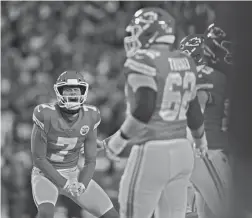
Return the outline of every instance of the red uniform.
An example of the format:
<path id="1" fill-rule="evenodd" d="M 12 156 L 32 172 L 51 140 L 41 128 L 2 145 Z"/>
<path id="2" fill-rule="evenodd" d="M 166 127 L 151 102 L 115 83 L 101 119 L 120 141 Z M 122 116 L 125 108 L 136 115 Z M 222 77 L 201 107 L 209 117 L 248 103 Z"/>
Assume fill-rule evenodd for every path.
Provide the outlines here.
<path id="1" fill-rule="evenodd" d="M 59 107 L 55 104 L 42 104 L 37 106 L 34 110 L 33 116 L 33 120 L 44 132 L 46 137 L 43 139 L 47 145 L 47 159 L 55 168 L 60 169 L 70 168 L 76 166 L 78 161 L 80 150 L 83 146 L 83 143 L 86 137 L 86 135 L 90 129 L 98 126 L 100 122 L 100 115 L 99 110 L 95 107 L 86 105 L 82 107 L 80 111 L 76 122 L 71 126 L 65 121 L 61 114 Z"/>
<path id="2" fill-rule="evenodd" d="M 79 111 L 77 119 L 71 127 L 62 116 L 58 104 L 41 104 L 34 109 L 33 118 L 34 123 L 42 130 L 41 136 L 37 138 L 38 143 L 37 145 L 41 144 L 41 137 L 43 142 L 47 147 L 47 159 L 58 172 L 62 176 L 66 179 L 72 181 L 77 181 L 78 179 L 80 170 L 77 166 L 78 159 L 84 144 L 83 144 L 89 131 L 95 130 L 101 121 L 99 111 L 96 107 L 84 105 Z M 32 190 L 35 203 L 38 205 L 45 203 L 50 203 L 55 205 L 60 194 L 64 195 L 70 198 L 81 207 L 86 209 L 90 213 L 97 217 L 101 217 L 114 206 L 107 195 L 99 185 L 95 181 L 91 179 L 84 193 L 77 197 L 73 196 L 68 192 L 54 184 L 38 166 L 34 166 L 32 173 Z M 40 146 L 32 146 L 36 149 Z M 37 153 L 34 150 L 33 153 Z"/>
<path id="3" fill-rule="evenodd" d="M 190 101 L 193 100 L 196 94 L 196 81 L 197 73 L 194 61 L 188 56 L 178 51 L 174 51 L 170 52 L 166 47 L 162 49 L 155 47 L 153 49 L 143 50 L 139 50 L 133 57 L 128 58 L 125 64 L 127 80 L 126 87 L 126 93 L 128 109 L 128 113 L 135 108 L 137 99 L 136 92 L 137 88 L 146 87 L 152 89 L 156 94 L 155 109 L 150 119 L 140 131 L 136 132 L 136 137 L 129 139 L 136 145 L 142 146 L 133 146 L 121 181 L 119 194 L 120 210 L 120 217 L 150 217 L 155 208 L 160 217 L 185 217 L 186 191 L 193 167 L 194 158 L 191 144 L 186 138 L 187 119 L 186 114 Z M 145 96 L 147 100 L 149 96 Z"/>
<path id="4" fill-rule="evenodd" d="M 140 132 L 135 140 L 137 143 L 152 140 L 163 140 L 185 138 L 186 136 L 186 129 L 187 125 L 186 114 L 188 107 L 188 103 L 193 99 L 197 73 L 195 65 L 192 59 L 188 56 L 178 51 L 172 52 L 159 49 L 161 50 L 146 50 L 139 52 L 133 57 L 128 59 L 125 64 L 127 77 L 129 77 L 132 72 L 142 74 L 147 77 L 152 77 L 155 81 L 157 92 L 157 97 L 155 110 L 150 120 L 147 125 L 147 127 Z M 128 112 L 132 106 L 134 108 L 135 97 L 133 87 L 126 83 L 126 89 L 125 89 L 127 98 Z M 147 88 L 148 84 L 146 84 Z"/>

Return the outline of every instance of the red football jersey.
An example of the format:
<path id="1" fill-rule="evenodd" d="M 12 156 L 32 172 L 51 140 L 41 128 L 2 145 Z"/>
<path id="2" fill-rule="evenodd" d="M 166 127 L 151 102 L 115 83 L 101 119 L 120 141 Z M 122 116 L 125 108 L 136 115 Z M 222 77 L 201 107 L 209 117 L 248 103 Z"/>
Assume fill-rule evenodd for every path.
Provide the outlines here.
<path id="1" fill-rule="evenodd" d="M 47 146 L 47 159 L 55 168 L 59 169 L 70 168 L 76 166 L 78 161 L 80 150 L 83 148 L 85 139 L 88 132 L 92 129 L 97 128 L 101 120 L 99 111 L 96 107 L 92 106 L 85 105 L 80 109 L 79 116 L 75 122 L 71 127 L 63 117 L 62 117 L 59 106 L 56 104 L 39 104 L 34 110 L 33 115 L 33 119 L 34 123 L 40 127 L 44 132 L 46 137 L 43 139 Z"/>
<path id="2" fill-rule="evenodd" d="M 126 60 L 125 64 L 126 72 L 126 76 L 130 77 L 131 73 L 135 74 L 135 73 L 150 77 L 154 79 L 157 95 L 155 110 L 150 120 L 147 125 L 138 135 L 134 140 L 137 143 L 142 143 L 151 140 L 164 140 L 182 138 L 186 138 L 186 127 L 187 125 L 186 114 L 190 101 L 194 98 L 196 91 L 196 81 L 197 73 L 195 64 L 191 57 L 178 51 L 173 51 L 171 52 L 166 49 L 150 49 L 146 50 L 139 50 L 136 55 Z M 135 106 L 135 101 L 134 88 L 129 84 L 127 82 L 125 90 L 127 98 L 128 111 Z"/>
<path id="3" fill-rule="evenodd" d="M 213 148 L 219 149 L 227 147 L 228 143 L 227 129 L 228 121 L 229 102 L 227 92 L 227 76 L 224 74 L 210 67 L 205 66 L 199 73 L 197 80 L 197 84 L 198 90 L 204 89 L 204 84 L 212 84 L 213 88 L 209 89 L 205 89 L 210 93 L 210 98 L 209 102 L 206 106 L 204 112 L 204 119 L 206 134 L 208 142 L 209 149 L 215 149 Z"/>

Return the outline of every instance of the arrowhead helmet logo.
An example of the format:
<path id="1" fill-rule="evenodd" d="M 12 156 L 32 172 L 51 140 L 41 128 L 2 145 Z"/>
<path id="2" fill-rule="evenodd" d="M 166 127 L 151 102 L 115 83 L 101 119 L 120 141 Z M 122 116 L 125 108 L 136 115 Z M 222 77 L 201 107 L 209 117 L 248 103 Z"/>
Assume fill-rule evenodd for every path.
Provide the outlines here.
<path id="1" fill-rule="evenodd" d="M 80 130 L 80 134 L 82 135 L 86 135 L 88 133 L 89 129 L 90 128 L 86 125 L 84 126 L 82 126 Z"/>

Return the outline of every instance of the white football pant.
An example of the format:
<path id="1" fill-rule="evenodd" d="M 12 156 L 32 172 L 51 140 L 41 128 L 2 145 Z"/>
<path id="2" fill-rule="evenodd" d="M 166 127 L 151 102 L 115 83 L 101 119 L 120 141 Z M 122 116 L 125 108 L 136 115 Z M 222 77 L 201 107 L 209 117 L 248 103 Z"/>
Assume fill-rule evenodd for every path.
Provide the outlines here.
<path id="1" fill-rule="evenodd" d="M 185 216 L 187 203 L 187 189 L 193 168 L 194 160 L 193 150 L 190 141 L 186 139 L 176 139 L 174 140 L 150 141 L 140 146 L 134 146 L 129 157 L 124 173 L 121 180 L 119 193 L 120 213 L 120 218 L 150 218 L 155 210 L 155 218 L 184 218 Z"/>

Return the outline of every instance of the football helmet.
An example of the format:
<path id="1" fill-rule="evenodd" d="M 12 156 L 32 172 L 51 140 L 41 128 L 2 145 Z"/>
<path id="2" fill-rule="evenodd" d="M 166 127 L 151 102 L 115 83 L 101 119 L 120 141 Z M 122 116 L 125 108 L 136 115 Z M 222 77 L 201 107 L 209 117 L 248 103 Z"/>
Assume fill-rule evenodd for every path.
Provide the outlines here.
<path id="1" fill-rule="evenodd" d="M 127 57 L 133 56 L 138 49 L 147 49 L 151 45 L 155 43 L 169 44 L 173 44 L 175 40 L 175 19 L 167 12 L 160 8 L 155 8 L 149 7 L 151 8 L 144 8 L 137 11 L 135 13 L 129 24 L 126 28 L 126 32 L 127 36 L 124 37 L 124 46 L 126 53 Z"/>
<path id="2" fill-rule="evenodd" d="M 232 44 L 230 40 L 224 30 L 214 24 L 211 24 L 207 29 L 205 32 L 205 40 L 204 51 L 205 55 L 213 65 L 224 61 L 224 63 L 228 64 L 232 64 Z"/>
<path id="3" fill-rule="evenodd" d="M 58 78 L 55 84 L 54 85 L 54 89 L 56 94 L 59 107 L 64 108 L 67 110 L 72 111 L 78 111 L 80 108 L 84 103 L 86 101 L 89 87 L 89 83 L 85 82 L 84 78 L 79 72 L 73 71 L 64 71 Z M 80 88 L 81 94 L 82 95 L 72 95 L 68 96 L 63 94 L 63 88 L 66 87 L 76 87 Z"/>
<path id="4" fill-rule="evenodd" d="M 198 34 L 193 34 L 185 37 L 181 40 L 179 49 L 184 53 L 185 53 L 192 57 L 194 60 L 197 66 L 204 66 L 206 63 L 204 57 L 204 35 Z"/>

